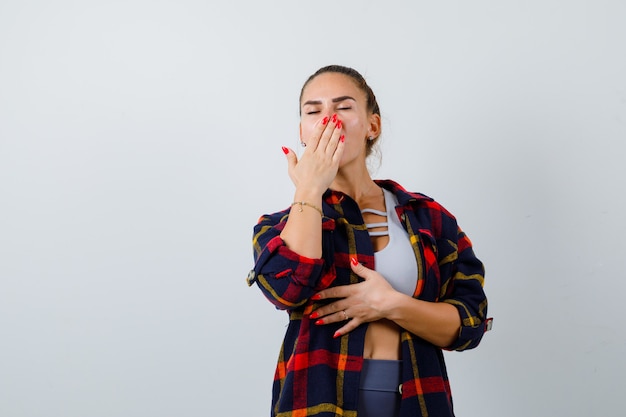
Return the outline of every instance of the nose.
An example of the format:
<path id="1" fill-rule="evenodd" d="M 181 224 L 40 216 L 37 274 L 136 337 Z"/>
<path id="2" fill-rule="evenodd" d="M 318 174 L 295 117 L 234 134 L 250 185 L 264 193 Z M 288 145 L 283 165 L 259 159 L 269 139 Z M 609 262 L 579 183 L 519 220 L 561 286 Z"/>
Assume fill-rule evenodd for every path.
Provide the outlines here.
<path id="1" fill-rule="evenodd" d="M 321 111 L 321 115 L 324 119 L 325 116 L 329 120 L 334 116 L 336 117 L 331 108 L 328 108 Z"/>
<path id="2" fill-rule="evenodd" d="M 334 109 L 330 109 L 327 111 L 322 111 L 321 113 L 322 117 L 326 117 L 329 119 L 327 120 L 332 120 L 334 123 L 337 119 L 337 113 L 332 110 Z"/>

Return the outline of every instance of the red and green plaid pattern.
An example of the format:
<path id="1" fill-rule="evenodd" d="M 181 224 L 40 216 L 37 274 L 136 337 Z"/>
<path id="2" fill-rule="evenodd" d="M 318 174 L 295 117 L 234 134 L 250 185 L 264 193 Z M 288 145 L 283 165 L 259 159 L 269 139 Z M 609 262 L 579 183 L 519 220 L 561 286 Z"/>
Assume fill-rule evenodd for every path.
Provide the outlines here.
<path id="1" fill-rule="evenodd" d="M 317 326 L 307 317 L 318 306 L 311 296 L 327 287 L 359 282 L 361 278 L 352 273 L 348 260 L 354 255 L 367 267 L 374 268 L 374 256 L 370 238 L 357 205 L 349 196 L 328 189 L 323 198 L 323 259 L 312 259 L 300 256 L 287 248 L 280 237 L 290 209 L 261 217 L 254 229 L 253 245 L 255 264 L 248 277 L 249 286 L 256 283 L 267 298 L 279 309 L 286 310 L 290 319 L 279 357 L 274 380 L 271 416 L 280 417 L 356 417 L 359 381 L 362 364 L 366 324 L 337 339 L 332 337 L 341 324 Z M 454 216 L 430 198 L 418 193 L 409 193 L 393 181 L 385 180 L 376 183 L 395 193 L 399 203 L 396 210 L 409 235 L 417 259 L 419 275 L 414 297 L 428 301 L 448 302 L 458 309 L 462 322 L 458 339 L 447 349 L 464 350 L 476 347 L 484 334 L 487 302 L 483 289 L 484 271 L 482 263 L 475 257 L 470 240 L 458 226 Z M 403 375 L 401 417 L 432 416 L 438 417 L 453 416 L 452 397 L 441 349 L 404 330 L 402 337 Z"/>

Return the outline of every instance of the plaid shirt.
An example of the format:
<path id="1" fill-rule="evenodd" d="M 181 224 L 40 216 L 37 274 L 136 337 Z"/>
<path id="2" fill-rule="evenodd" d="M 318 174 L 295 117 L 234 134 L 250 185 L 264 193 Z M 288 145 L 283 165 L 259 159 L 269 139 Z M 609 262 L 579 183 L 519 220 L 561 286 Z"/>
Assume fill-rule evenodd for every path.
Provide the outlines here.
<path id="1" fill-rule="evenodd" d="M 289 209 L 274 214 L 262 216 L 254 229 L 253 245 L 255 264 L 248 277 L 248 285 L 256 283 L 267 298 L 278 308 L 288 312 L 290 321 L 280 353 L 274 379 L 271 417 L 332 417 L 356 417 L 359 384 L 367 323 L 336 339 L 332 336 L 342 323 L 317 326 L 307 316 L 324 302 L 311 300 L 311 296 L 328 287 L 356 283 L 362 280 L 350 269 L 350 257 L 356 255 L 365 266 L 374 269 L 374 252 L 369 235 L 356 202 L 345 194 L 329 190 L 323 196 L 322 259 L 312 259 L 301 256 L 287 248 L 280 236 L 289 214 Z M 409 193 L 393 181 L 385 180 L 377 183 L 395 194 L 399 202 L 396 211 L 410 238 L 417 261 L 419 274 L 414 297 L 424 301 L 449 303 L 458 309 L 462 323 L 458 338 L 447 350 L 468 350 L 478 345 L 486 329 L 487 300 L 483 291 L 484 268 L 473 252 L 470 240 L 458 226 L 454 217 L 433 199 L 418 193 Z M 441 349 L 405 330 L 401 334 L 401 351 L 403 360 L 400 416 L 453 416 L 452 397 Z"/>

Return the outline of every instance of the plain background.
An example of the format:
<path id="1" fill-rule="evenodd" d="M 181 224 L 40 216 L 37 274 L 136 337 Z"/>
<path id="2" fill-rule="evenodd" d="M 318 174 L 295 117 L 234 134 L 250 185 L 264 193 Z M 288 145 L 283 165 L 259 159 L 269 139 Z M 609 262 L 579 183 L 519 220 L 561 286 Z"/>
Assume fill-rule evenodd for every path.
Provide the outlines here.
<path id="1" fill-rule="evenodd" d="M 251 228 L 261 214 L 286 208 L 294 194 L 280 146 L 298 147 L 298 94 L 303 81 L 319 67 L 334 63 L 352 66 L 363 73 L 378 96 L 383 115 L 382 163 L 373 176 L 394 179 L 407 188 L 433 196 L 456 215 L 487 267 L 486 287 L 495 326 L 475 351 L 446 354 L 458 416 L 593 416 L 622 414 L 626 343 L 624 304 L 626 85 L 626 3 L 619 1 L 315 1 L 85 1 L 1 0 L 0 15 L 0 416 L 7 417 L 268 416 L 273 370 L 287 319 L 244 281 L 252 265 Z"/>

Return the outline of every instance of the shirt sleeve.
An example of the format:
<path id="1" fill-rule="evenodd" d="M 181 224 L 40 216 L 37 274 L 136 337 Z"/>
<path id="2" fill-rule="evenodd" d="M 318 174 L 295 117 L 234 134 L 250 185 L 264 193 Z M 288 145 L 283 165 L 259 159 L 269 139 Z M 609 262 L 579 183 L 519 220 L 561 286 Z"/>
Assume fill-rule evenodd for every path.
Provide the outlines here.
<path id="1" fill-rule="evenodd" d="M 305 304 L 310 297 L 327 286 L 334 278 L 334 267 L 328 265 L 324 259 L 315 259 L 302 256 L 289 249 L 280 236 L 288 217 L 287 211 L 271 215 L 262 216 L 254 229 L 253 243 L 254 261 L 254 267 L 248 275 L 248 285 L 252 286 L 255 282 L 269 301 L 273 303 L 278 309 L 293 309 Z"/>
<path id="2" fill-rule="evenodd" d="M 487 329 L 487 299 L 483 288 L 485 271 L 483 264 L 474 253 L 470 239 L 458 226 L 455 220 L 448 226 L 453 226 L 455 230 L 454 237 L 450 239 L 444 239 L 440 249 L 440 272 L 443 280 L 442 293 L 439 301 L 448 303 L 456 307 L 461 319 L 461 325 L 457 339 L 446 349 L 460 351 L 477 347 Z"/>

